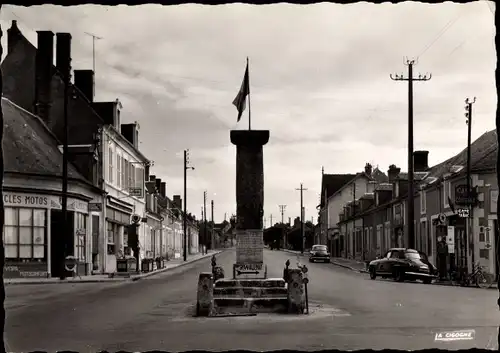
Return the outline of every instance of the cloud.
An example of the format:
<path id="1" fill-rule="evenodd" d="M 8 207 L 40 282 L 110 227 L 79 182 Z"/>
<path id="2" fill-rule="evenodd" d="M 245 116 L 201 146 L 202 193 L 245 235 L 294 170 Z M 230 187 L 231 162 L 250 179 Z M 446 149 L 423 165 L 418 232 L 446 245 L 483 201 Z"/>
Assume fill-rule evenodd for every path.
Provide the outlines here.
<path id="1" fill-rule="evenodd" d="M 33 7 L 3 6 L 1 25 L 5 29 L 14 18 L 29 40 L 36 44 L 36 30 L 45 29 L 68 32 L 73 36 L 73 65 L 75 69 L 92 68 L 92 39 L 85 31 L 103 38 L 96 41 L 96 99 L 102 100 L 120 99 L 124 106 L 122 122 L 139 121 L 142 152 L 156 162 L 152 172 L 166 181 L 169 195 L 183 193 L 183 149 L 189 149 L 191 162 L 196 169 L 188 172 L 188 208 L 199 215 L 204 189 L 214 198 L 216 220 L 235 211 L 235 147 L 229 141 L 229 130 L 247 128 L 248 110 L 236 124 L 237 112 L 232 102 L 241 84 L 247 55 L 250 61 L 252 129 L 270 129 L 272 138 L 264 148 L 266 217 L 278 216 L 278 204 L 288 204 L 285 217 L 298 215 L 300 211 L 298 188 L 301 181 L 308 190 L 304 194 L 307 217 L 316 216 L 322 165 L 327 173 L 352 173 L 362 170 L 368 160 L 385 171 L 392 162 L 406 170 L 408 92 L 406 82 L 393 82 L 388 75 L 392 73 L 407 73 L 402 56 L 419 56 L 414 74 L 433 73 L 431 81 L 414 83 L 414 148 L 429 150 L 429 164 L 438 163 L 463 149 L 467 140 L 463 114 L 464 98 L 477 96 L 472 138 L 494 128 L 497 101 L 494 75 L 496 56 L 493 42 L 495 31 L 492 13 L 486 2 L 428 4 L 406 2 L 395 5 L 387 3 L 380 5 L 361 3 L 346 5 L 323 3 L 306 6 L 286 4 L 259 6 L 236 4 L 217 6 L 188 5 L 164 7 L 157 5 L 104 7 L 91 5 L 66 7 L 48 5 Z"/>

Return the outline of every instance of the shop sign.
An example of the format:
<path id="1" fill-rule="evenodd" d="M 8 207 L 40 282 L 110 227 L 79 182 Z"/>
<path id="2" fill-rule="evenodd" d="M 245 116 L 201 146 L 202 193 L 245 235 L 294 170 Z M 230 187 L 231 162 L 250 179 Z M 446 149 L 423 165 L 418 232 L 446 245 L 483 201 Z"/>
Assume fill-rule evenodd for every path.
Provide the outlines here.
<path id="1" fill-rule="evenodd" d="M 101 212 L 102 210 L 102 203 L 89 203 L 89 211 L 92 212 Z"/>
<path id="2" fill-rule="evenodd" d="M 3 198 L 5 207 L 22 207 L 41 208 L 62 209 L 62 197 L 49 195 L 42 195 L 22 193 L 4 192 Z M 68 210 L 79 211 L 84 213 L 88 212 L 88 204 L 89 203 L 72 198 L 68 198 Z"/>
<path id="3" fill-rule="evenodd" d="M 47 263 L 32 263 L 10 264 L 7 263 L 4 268 L 4 278 L 8 279 L 11 278 L 47 278 L 48 276 L 47 267 Z"/>
<path id="4" fill-rule="evenodd" d="M 455 204 L 463 206 L 467 205 L 471 205 L 475 203 L 476 201 L 476 194 L 475 190 L 471 188 L 469 192 L 467 190 L 467 185 L 465 184 L 460 184 L 455 187 Z"/>
<path id="5" fill-rule="evenodd" d="M 5 207 L 32 207 L 34 208 L 39 207 L 43 208 L 50 207 L 50 196 L 44 195 L 27 194 L 19 193 L 4 192 L 3 199 Z"/>

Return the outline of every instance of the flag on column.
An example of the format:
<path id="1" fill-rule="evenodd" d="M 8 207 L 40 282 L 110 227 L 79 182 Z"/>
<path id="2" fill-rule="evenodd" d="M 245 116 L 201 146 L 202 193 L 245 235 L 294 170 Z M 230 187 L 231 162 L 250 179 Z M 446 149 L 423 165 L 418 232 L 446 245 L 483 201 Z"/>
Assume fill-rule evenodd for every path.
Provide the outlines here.
<path id="1" fill-rule="evenodd" d="M 246 108 L 246 98 L 249 93 L 250 93 L 249 80 L 249 75 L 248 60 L 247 62 L 246 69 L 241 87 L 237 95 L 231 104 L 235 105 L 238 111 L 238 115 L 237 122 L 239 122 L 241 118 L 243 112 Z"/>

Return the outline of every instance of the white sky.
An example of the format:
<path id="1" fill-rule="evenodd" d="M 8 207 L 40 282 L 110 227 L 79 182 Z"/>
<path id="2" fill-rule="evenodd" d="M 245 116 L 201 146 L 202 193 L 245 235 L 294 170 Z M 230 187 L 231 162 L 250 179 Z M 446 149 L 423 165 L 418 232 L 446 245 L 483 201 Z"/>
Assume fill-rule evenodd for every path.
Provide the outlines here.
<path id="1" fill-rule="evenodd" d="M 307 6 L 284 4 L 259 6 L 239 4 L 215 6 L 189 5 L 163 7 L 158 5 L 104 7 L 91 5 L 71 7 L 45 6 L 25 7 L 3 6 L 0 23 L 5 32 L 13 18 L 30 42 L 36 44 L 36 29 L 69 32 L 73 35 L 73 69 L 92 69 L 92 39 L 85 31 L 103 38 L 96 42 L 96 100 L 121 100 L 124 107 L 121 118 L 126 122 L 140 122 L 140 150 L 156 163 L 151 173 L 167 181 L 167 195 L 182 194 L 182 150 L 188 148 L 195 171 L 189 171 L 188 210 L 200 217 L 204 189 L 214 201 L 216 222 L 235 211 L 235 147 L 229 142 L 229 129 L 247 129 L 248 110 L 236 125 L 237 112 L 232 102 L 241 84 L 247 55 L 250 59 L 252 129 L 270 129 L 270 143 L 264 147 L 265 193 L 265 218 L 278 220 L 279 204 L 287 204 L 285 218 L 300 215 L 299 185 L 303 181 L 306 218 L 316 221 L 321 179 L 321 166 L 328 173 L 353 173 L 362 171 L 367 161 L 385 171 L 392 163 L 407 170 L 407 83 L 391 81 L 389 73 L 406 73 L 402 57 L 418 58 L 415 74 L 432 72 L 432 80 L 414 84 L 415 149 L 429 150 L 429 164 L 433 165 L 459 152 L 467 144 L 463 100 L 477 96 L 474 108 L 473 139 L 494 127 L 497 101 L 494 74 L 496 59 L 493 2 L 479 1 L 466 4 L 441 3 L 432 5 L 415 2 L 377 5 L 364 3 L 341 5 L 325 3 Z"/>

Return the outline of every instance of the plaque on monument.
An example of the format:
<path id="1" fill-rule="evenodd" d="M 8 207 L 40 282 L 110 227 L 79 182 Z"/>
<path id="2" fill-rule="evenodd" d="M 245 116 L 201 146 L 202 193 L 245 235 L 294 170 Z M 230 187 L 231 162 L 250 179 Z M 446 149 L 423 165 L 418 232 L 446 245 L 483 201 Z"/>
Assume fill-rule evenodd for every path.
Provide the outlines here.
<path id="1" fill-rule="evenodd" d="M 236 251 L 236 264 L 248 264 L 252 263 L 254 264 L 258 263 L 263 264 L 263 251 L 264 247 L 263 240 L 263 230 L 238 230 L 236 237 L 237 242 Z"/>

